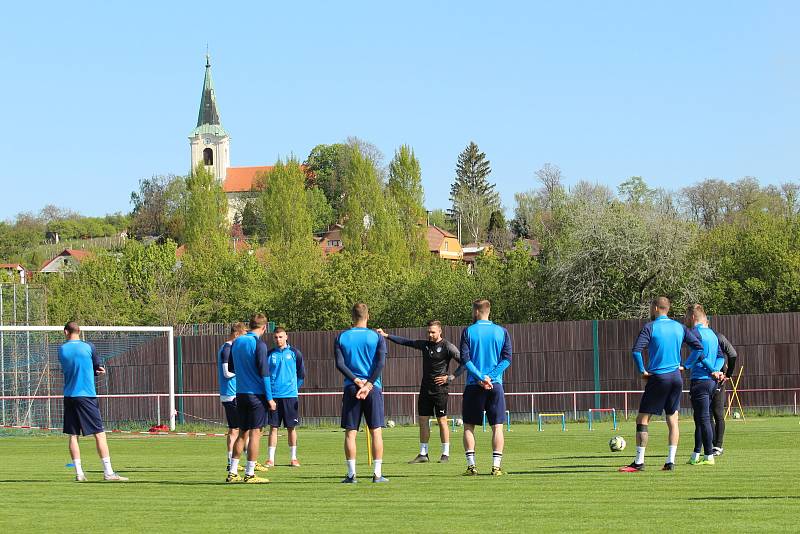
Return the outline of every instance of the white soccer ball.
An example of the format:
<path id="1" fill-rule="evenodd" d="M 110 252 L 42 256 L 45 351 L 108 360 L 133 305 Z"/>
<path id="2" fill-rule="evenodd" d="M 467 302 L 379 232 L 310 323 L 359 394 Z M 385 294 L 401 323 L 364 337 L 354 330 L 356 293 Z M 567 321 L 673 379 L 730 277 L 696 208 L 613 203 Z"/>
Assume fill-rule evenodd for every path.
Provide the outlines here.
<path id="1" fill-rule="evenodd" d="M 455 421 L 456 426 L 460 427 L 463 426 L 463 419 L 459 418 L 458 417 Z"/>
<path id="2" fill-rule="evenodd" d="M 733 418 L 736 419 L 740 419 L 741 417 L 741 413 L 737 411 L 733 412 Z"/>
<path id="3" fill-rule="evenodd" d="M 390 428 L 394 428 L 396 425 L 395 421 L 391 420 L 388 420 L 386 424 L 387 427 Z"/>
<path id="4" fill-rule="evenodd" d="M 621 436 L 615 436 L 609 440 L 609 447 L 612 452 L 618 452 L 624 450 L 626 446 L 626 440 Z"/>

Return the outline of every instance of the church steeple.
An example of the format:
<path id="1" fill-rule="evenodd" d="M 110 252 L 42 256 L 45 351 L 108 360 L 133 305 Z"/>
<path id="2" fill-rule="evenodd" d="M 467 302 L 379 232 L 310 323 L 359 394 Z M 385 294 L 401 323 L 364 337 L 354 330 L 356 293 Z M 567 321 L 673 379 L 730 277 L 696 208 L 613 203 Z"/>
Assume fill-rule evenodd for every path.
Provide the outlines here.
<path id="1" fill-rule="evenodd" d="M 199 112 L 196 126 L 189 135 L 191 154 L 191 168 L 193 169 L 199 164 L 204 165 L 218 180 L 222 181 L 226 178 L 227 170 L 230 165 L 230 158 L 229 149 L 230 137 L 223 127 L 220 120 L 211 73 L 210 55 L 206 53 L 205 75 Z"/>
<path id="2" fill-rule="evenodd" d="M 206 53 L 206 62 L 205 75 L 197 124 L 198 127 L 205 125 L 214 125 L 221 126 L 221 124 L 217 107 L 211 71 L 210 55 Z"/>

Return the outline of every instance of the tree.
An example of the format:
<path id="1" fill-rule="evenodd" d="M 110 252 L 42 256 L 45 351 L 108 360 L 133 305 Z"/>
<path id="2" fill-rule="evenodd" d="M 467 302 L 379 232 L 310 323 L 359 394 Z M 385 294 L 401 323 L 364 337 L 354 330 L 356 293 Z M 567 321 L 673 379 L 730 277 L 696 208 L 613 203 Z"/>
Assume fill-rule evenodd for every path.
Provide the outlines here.
<path id="1" fill-rule="evenodd" d="M 622 182 L 618 187 L 618 193 L 623 201 L 632 204 L 642 204 L 651 201 L 655 191 L 648 187 L 644 179 L 640 176 L 633 176 Z"/>
<path id="2" fill-rule="evenodd" d="M 314 147 L 309 154 L 304 163 L 309 177 L 308 184 L 309 188 L 317 187 L 323 192 L 334 212 L 338 213 L 343 199 L 344 189 L 343 174 L 345 170 L 347 161 L 348 145 L 341 143 L 327 145 L 321 144 Z"/>
<path id="3" fill-rule="evenodd" d="M 182 241 L 185 222 L 185 202 L 186 179 L 180 176 L 170 175 L 168 176 L 154 176 L 148 179 L 142 179 L 139 183 L 139 192 L 131 192 L 131 201 L 133 205 L 132 218 L 130 227 L 131 233 L 134 237 L 157 236 Z"/>
<path id="4" fill-rule="evenodd" d="M 212 242 L 226 243 L 228 239 L 227 200 L 220 183 L 216 179 L 203 165 L 198 165 L 194 171 L 186 180 L 186 222 L 185 241 L 190 249 L 202 246 Z"/>
<path id="5" fill-rule="evenodd" d="M 312 187 L 305 190 L 306 201 L 312 222 L 312 229 L 314 233 L 325 231 L 328 227 L 336 222 L 335 213 L 333 208 L 322 190 L 317 187 Z"/>
<path id="6" fill-rule="evenodd" d="M 389 165 L 388 191 L 398 211 L 401 230 L 406 237 L 412 258 L 419 260 L 428 258 L 429 254 L 424 234 L 423 225 L 426 221 L 426 212 L 424 208 L 424 191 L 422 185 L 420 164 L 413 151 L 408 145 L 402 145 L 395 153 L 394 157 Z"/>
<path id="7" fill-rule="evenodd" d="M 506 222 L 504 214 L 500 209 L 491 213 L 488 225 L 488 240 L 498 251 L 505 251 L 510 245 L 510 238 L 508 226 Z"/>
<path id="8" fill-rule="evenodd" d="M 266 175 L 263 189 L 259 196 L 260 211 L 267 239 L 270 244 L 283 246 L 298 243 L 308 243 L 312 241 L 312 217 L 308 207 L 305 186 L 306 177 L 297 160 L 289 158 L 285 163 L 281 160 L 277 161 L 271 172 Z"/>
<path id="9" fill-rule="evenodd" d="M 345 182 L 345 198 L 342 215 L 344 220 L 343 239 L 345 249 L 354 253 L 365 251 L 384 255 L 390 258 L 390 264 L 396 266 L 407 265 L 409 260 L 408 246 L 400 225 L 398 215 L 392 202 L 386 198 L 376 165 L 370 158 L 364 156 L 357 148 L 352 147 Z"/>
<path id="10" fill-rule="evenodd" d="M 492 212 L 500 209 L 500 202 L 499 195 L 495 190 L 495 185 L 489 182 L 487 178 L 491 171 L 490 163 L 485 154 L 480 151 L 476 143 L 470 142 L 468 146 L 459 154 L 456 169 L 456 178 L 451 187 L 450 199 L 452 204 L 449 214 L 454 219 L 461 219 L 462 225 L 466 227 L 468 235 L 475 242 L 479 242 L 485 235 L 488 220 Z"/>
<path id="11" fill-rule="evenodd" d="M 453 221 L 447 214 L 445 210 L 437 209 L 429 212 L 427 217 L 429 225 L 436 226 L 452 233 L 456 233 L 456 229 L 453 225 Z"/>

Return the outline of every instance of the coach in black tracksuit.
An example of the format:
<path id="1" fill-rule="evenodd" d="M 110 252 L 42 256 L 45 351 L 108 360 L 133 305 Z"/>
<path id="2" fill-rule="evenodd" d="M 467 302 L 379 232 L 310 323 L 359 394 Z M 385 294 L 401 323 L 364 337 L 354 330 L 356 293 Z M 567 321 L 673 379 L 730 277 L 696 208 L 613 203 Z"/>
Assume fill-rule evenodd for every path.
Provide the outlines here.
<path id="1" fill-rule="evenodd" d="M 712 400 L 712 422 L 714 426 L 713 455 L 720 456 L 723 452 L 723 441 L 725 429 L 726 393 L 726 387 L 725 382 L 718 383 Z M 728 339 L 723 335 L 715 331 L 719 342 L 719 349 L 726 358 L 726 362 L 722 369 L 721 369 L 726 378 L 732 378 L 736 367 L 737 353 L 735 349 Z"/>
<path id="2" fill-rule="evenodd" d="M 437 321 L 430 321 L 427 326 L 428 340 L 411 340 L 399 336 L 389 335 L 379 328 L 378 333 L 395 343 L 418 349 L 422 355 L 423 373 L 418 400 L 418 408 L 420 436 L 420 453 L 408 463 L 425 463 L 429 461 L 428 450 L 428 443 L 430 436 L 429 417 L 434 416 L 438 422 L 442 447 L 440 463 L 449 461 L 449 430 L 447 424 L 447 410 L 449 394 L 449 384 L 464 371 L 464 367 L 460 365 L 453 375 L 449 374 L 449 365 L 452 360 L 462 364 L 459 349 L 448 341 L 442 338 L 441 323 Z"/>

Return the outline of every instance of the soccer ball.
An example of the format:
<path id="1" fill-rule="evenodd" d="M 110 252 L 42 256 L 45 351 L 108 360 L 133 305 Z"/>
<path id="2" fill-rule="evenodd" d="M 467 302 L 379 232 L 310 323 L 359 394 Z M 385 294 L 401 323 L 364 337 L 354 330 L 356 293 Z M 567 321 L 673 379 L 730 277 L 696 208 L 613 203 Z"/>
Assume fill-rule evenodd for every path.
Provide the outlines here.
<path id="1" fill-rule="evenodd" d="M 391 420 L 388 420 L 386 426 L 389 428 L 394 428 L 396 425 L 395 421 Z"/>
<path id="2" fill-rule="evenodd" d="M 615 436 L 609 440 L 609 447 L 612 452 L 618 452 L 624 450 L 626 446 L 626 440 L 621 436 Z"/>
<path id="3" fill-rule="evenodd" d="M 741 417 L 741 416 L 740 412 L 736 411 L 734 412 L 733 413 L 733 418 L 736 419 L 740 419 Z"/>
<path id="4" fill-rule="evenodd" d="M 463 419 L 459 418 L 458 417 L 455 421 L 456 426 L 460 427 L 463 426 Z"/>

